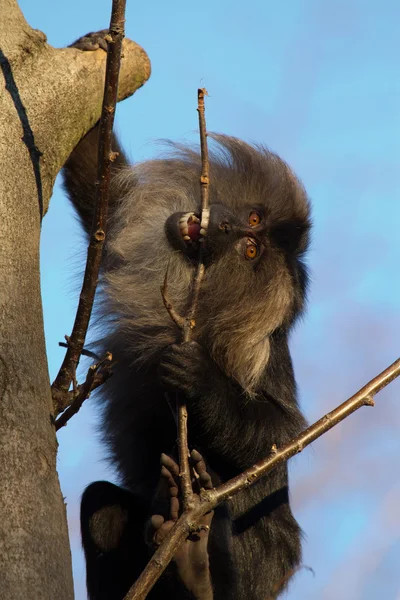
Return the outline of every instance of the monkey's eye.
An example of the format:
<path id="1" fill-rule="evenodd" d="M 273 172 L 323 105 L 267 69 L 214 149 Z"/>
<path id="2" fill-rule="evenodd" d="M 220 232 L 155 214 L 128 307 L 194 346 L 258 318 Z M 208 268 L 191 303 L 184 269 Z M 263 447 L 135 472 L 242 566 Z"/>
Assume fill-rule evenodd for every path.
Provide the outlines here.
<path id="1" fill-rule="evenodd" d="M 249 223 L 250 227 L 254 227 L 260 224 L 261 220 L 261 218 L 258 212 L 254 211 L 252 211 L 249 216 Z"/>
<path id="2" fill-rule="evenodd" d="M 245 256 L 248 260 L 252 260 L 256 258 L 258 255 L 259 251 L 257 246 L 255 242 L 252 238 L 248 238 L 246 242 L 245 252 Z"/>

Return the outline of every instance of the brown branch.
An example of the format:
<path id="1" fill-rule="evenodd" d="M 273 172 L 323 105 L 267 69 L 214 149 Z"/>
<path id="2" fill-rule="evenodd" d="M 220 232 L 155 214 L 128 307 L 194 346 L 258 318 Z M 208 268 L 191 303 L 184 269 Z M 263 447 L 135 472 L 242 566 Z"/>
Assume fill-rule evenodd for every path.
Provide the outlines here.
<path id="1" fill-rule="evenodd" d="M 111 353 L 107 353 L 103 360 L 89 368 L 85 382 L 77 387 L 73 392 L 68 392 L 71 398 L 71 402 L 61 415 L 55 422 L 56 431 L 65 426 L 70 419 L 79 411 L 84 401 L 90 396 L 91 392 L 108 380 L 112 374 L 111 367 L 112 356 Z"/>
<path id="2" fill-rule="evenodd" d="M 194 499 L 189 462 L 189 450 L 187 426 L 188 414 L 186 405 L 177 398 L 178 406 L 178 445 L 181 488 L 184 511 L 189 509 L 193 505 Z M 206 236 L 209 218 L 209 204 L 208 200 L 209 182 L 209 165 L 206 127 L 204 98 L 207 93 L 205 89 L 198 89 L 198 108 L 202 167 L 200 176 L 201 196 L 201 229 Z M 195 317 L 201 284 L 204 274 L 205 268 L 203 260 L 203 249 L 201 244 L 200 247 L 198 261 L 195 275 L 193 280 L 190 304 L 184 321 L 183 336 L 183 342 L 187 342 L 191 340 L 192 331 L 195 326 Z"/>
<path id="3" fill-rule="evenodd" d="M 210 493 L 215 495 L 215 501 L 219 504 L 240 491 L 248 487 L 273 469 L 279 464 L 287 460 L 301 451 L 316 439 L 328 431 L 362 406 L 374 406 L 374 395 L 380 391 L 393 380 L 400 375 L 400 358 L 362 388 L 354 395 L 332 411 L 328 413 L 293 440 L 280 449 L 273 447 L 270 456 L 251 467 L 238 476 L 223 484 Z"/>
<path id="4" fill-rule="evenodd" d="M 161 288 L 161 292 L 164 305 L 171 318 L 180 329 L 183 330 L 185 322 L 185 320 L 174 308 L 168 297 L 168 276 L 169 270 L 170 260 L 169 260 L 167 268 L 164 279 L 163 285 Z"/>
<path id="5" fill-rule="evenodd" d="M 198 106 L 201 158 L 201 173 L 200 178 L 201 200 L 201 227 L 200 232 L 203 238 L 207 232 L 209 220 L 209 162 L 206 125 L 205 116 L 205 106 L 204 99 L 207 94 L 206 89 L 202 88 L 198 90 Z M 195 319 L 200 289 L 205 270 L 202 245 L 200 246 L 197 268 L 192 287 L 192 294 L 190 306 L 186 316 L 186 321 L 183 341 L 189 341 L 191 337 L 191 333 L 195 325 Z"/>
<path id="6" fill-rule="evenodd" d="M 164 304 L 171 318 L 182 331 L 182 343 L 187 342 L 191 340 L 192 331 L 195 326 L 195 317 L 201 284 L 204 275 L 205 267 L 204 267 L 202 246 L 200 244 L 197 268 L 191 285 L 191 296 L 187 313 L 185 317 L 179 315 L 168 298 L 168 267 L 161 290 Z M 189 450 L 187 428 L 188 415 L 186 406 L 177 396 L 176 400 L 178 419 L 178 446 L 180 473 L 180 480 L 184 510 L 188 510 L 194 501 L 189 462 Z M 206 234 L 209 220 L 209 204 L 208 200 L 209 190 L 209 167 L 204 98 L 207 93 L 206 89 L 198 89 L 198 106 L 201 155 L 201 161 L 202 165 L 200 178 L 201 194 L 201 219 L 200 232 L 203 238 Z"/>
<path id="7" fill-rule="evenodd" d="M 192 506 L 194 499 L 194 495 L 191 480 L 191 474 L 189 462 L 189 450 L 187 424 L 188 418 L 188 414 L 186 404 L 182 403 L 178 395 L 177 397 L 178 429 L 178 445 L 179 465 L 180 471 L 179 473 L 183 507 L 184 511 L 188 510 Z"/>
<path id="8" fill-rule="evenodd" d="M 83 347 L 81 354 L 81 356 L 86 356 L 92 358 L 96 360 L 99 360 L 99 356 L 95 353 L 84 348 Z M 69 346 L 69 336 L 65 336 L 65 337 L 67 340 L 67 342 L 59 342 L 59 346 L 61 347 L 68 348 Z"/>
<path id="9" fill-rule="evenodd" d="M 187 538 L 190 533 L 190 519 L 196 510 L 192 508 L 188 511 L 183 513 L 172 529 L 168 534 L 149 561 L 146 567 L 137 580 L 127 593 L 123 600 L 144 600 L 152 588 L 172 559 L 182 542 Z M 201 517 L 198 514 L 197 520 Z"/>
<path id="10" fill-rule="evenodd" d="M 84 344 L 92 310 L 102 257 L 106 234 L 107 217 L 111 164 L 114 155 L 111 148 L 112 132 L 117 96 L 122 44 L 124 36 L 125 10 L 126 0 L 113 0 L 109 33 L 107 37 L 108 47 L 103 103 L 99 131 L 98 166 L 96 186 L 96 199 L 94 216 L 87 256 L 87 260 L 80 298 L 73 329 L 62 365 L 52 387 L 52 392 L 69 391 L 70 384 L 79 361 Z M 58 408 L 57 403 L 57 392 L 53 395 L 56 413 Z"/>
<path id="11" fill-rule="evenodd" d="M 172 559 L 180 545 L 198 525 L 200 518 L 220 504 L 251 485 L 271 471 L 278 465 L 300 452 L 313 441 L 325 433 L 351 414 L 363 406 L 374 406 L 373 397 L 393 380 L 400 375 L 400 358 L 391 365 L 341 405 L 323 417 L 290 442 L 280 449 L 273 447 L 270 456 L 251 467 L 238 476 L 212 490 L 202 490 L 199 496 L 195 496 L 192 507 L 181 515 L 176 524 L 152 557 L 139 578 L 123 600 L 144 600 L 152 588 Z"/>
<path id="12" fill-rule="evenodd" d="M 276 596 L 281 592 L 288 582 L 295 574 L 301 570 L 305 570 L 312 574 L 315 578 L 315 573 L 312 568 L 303 564 L 301 564 L 287 571 L 287 573 L 278 581 L 276 583 L 273 587 L 272 591 L 272 595 L 268 596 L 265 600 L 276 600 Z"/>

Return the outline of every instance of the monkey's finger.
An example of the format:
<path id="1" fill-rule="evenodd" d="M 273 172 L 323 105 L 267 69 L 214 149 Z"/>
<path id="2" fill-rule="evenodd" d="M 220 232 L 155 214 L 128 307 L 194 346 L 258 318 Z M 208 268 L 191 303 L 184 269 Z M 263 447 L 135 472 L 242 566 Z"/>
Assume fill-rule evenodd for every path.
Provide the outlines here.
<path id="1" fill-rule="evenodd" d="M 201 360 L 204 356 L 204 349 L 194 340 L 188 342 L 184 342 L 181 344 L 171 344 L 164 352 L 161 359 L 161 364 L 169 364 L 177 366 L 181 366 L 184 361 L 191 360 Z"/>
<path id="2" fill-rule="evenodd" d="M 198 451 L 194 449 L 191 453 L 191 457 L 193 466 L 199 477 L 199 482 L 201 486 L 205 489 L 212 489 L 213 487 L 211 477 L 208 472 L 205 462 L 202 456 Z"/>
<path id="3" fill-rule="evenodd" d="M 178 496 L 178 492 L 179 490 L 177 482 L 170 472 L 166 467 L 162 466 L 161 471 L 161 476 L 166 482 L 168 486 L 168 491 L 170 496 L 172 497 L 176 497 Z"/>
<path id="4" fill-rule="evenodd" d="M 144 532 L 145 543 L 152 547 L 159 545 L 154 539 L 157 531 L 161 528 L 165 520 L 162 515 L 152 515 L 152 517 L 146 522 Z"/>
<path id="5" fill-rule="evenodd" d="M 160 459 L 161 465 L 165 467 L 174 477 L 179 477 L 179 467 L 178 465 L 173 458 L 166 454 L 162 453 Z"/>
<path id="6" fill-rule="evenodd" d="M 180 366 L 176 366 L 171 364 L 166 363 L 164 364 L 160 364 L 159 371 L 159 376 L 162 384 L 167 390 L 174 391 L 178 390 L 182 387 L 186 387 L 184 379 L 185 373 L 184 369 Z"/>
<path id="7" fill-rule="evenodd" d="M 170 498 L 170 505 L 169 509 L 170 515 L 170 519 L 174 521 L 178 520 L 180 506 L 178 496 L 179 492 L 179 488 L 177 483 L 168 469 L 163 465 L 161 471 L 161 476 L 166 480 L 168 487 L 168 491 Z"/>
<path id="8" fill-rule="evenodd" d="M 170 502 L 170 519 L 173 521 L 177 521 L 179 517 L 179 512 L 180 506 L 178 497 L 171 497 Z"/>
<path id="9" fill-rule="evenodd" d="M 152 546 L 159 546 L 165 539 L 167 535 L 175 524 L 174 521 L 165 521 L 161 515 L 153 515 L 150 520 L 148 527 L 147 536 Z"/>
<path id="10" fill-rule="evenodd" d="M 106 30 L 101 30 L 101 31 L 89 33 L 75 41 L 71 46 L 75 48 L 87 51 L 94 51 L 100 48 L 107 52 L 107 43 L 105 37 L 109 32 Z"/>
<path id="11" fill-rule="evenodd" d="M 164 540 L 169 532 L 173 527 L 176 524 L 172 521 L 167 521 L 163 523 L 163 524 L 155 534 L 153 539 L 155 544 L 160 545 Z"/>
<path id="12" fill-rule="evenodd" d="M 150 523 L 153 530 L 155 532 L 161 527 L 165 520 L 163 516 L 161 515 L 153 515 L 150 520 Z"/>
<path id="13" fill-rule="evenodd" d="M 180 507 L 178 496 L 179 494 L 179 485 L 178 481 L 179 473 L 179 467 L 173 459 L 165 454 L 161 454 L 161 461 L 162 466 L 161 471 L 161 476 L 166 480 L 170 497 L 170 519 L 174 521 L 178 520 Z"/>

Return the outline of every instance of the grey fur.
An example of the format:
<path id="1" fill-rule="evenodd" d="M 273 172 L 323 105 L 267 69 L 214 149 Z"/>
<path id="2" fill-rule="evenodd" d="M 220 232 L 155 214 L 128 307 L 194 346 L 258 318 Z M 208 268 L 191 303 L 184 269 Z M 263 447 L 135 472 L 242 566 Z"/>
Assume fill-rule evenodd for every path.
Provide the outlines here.
<path id="1" fill-rule="evenodd" d="M 199 299 L 194 336 L 208 356 L 204 363 L 211 373 L 199 371 L 188 350 L 176 387 L 188 400 L 190 442 L 201 450 L 213 475 L 213 482 L 224 481 L 267 455 L 273 444 L 283 445 L 306 425 L 297 403 L 296 388 L 287 341 L 293 323 L 303 310 L 308 276 L 302 259 L 309 243 L 310 207 L 304 189 L 286 163 L 262 146 L 253 147 L 233 137 L 212 135 L 214 144 L 210 154 L 210 226 L 206 245 L 211 253 Z M 171 452 L 176 441 L 176 429 L 158 372 L 166 367 L 163 358 L 182 335 L 164 308 L 160 290 L 168 266 L 169 298 L 177 312 L 185 314 L 194 264 L 185 252 L 175 251 L 166 233 L 166 221 L 176 212 L 200 212 L 200 155 L 184 145 L 170 145 L 170 156 L 127 168 L 122 150 L 113 165 L 110 204 L 110 226 L 104 258 L 98 307 L 99 353 L 110 350 L 117 362 L 113 376 L 100 392 L 104 399 L 103 432 L 112 459 L 128 492 L 94 483 L 85 491 L 81 518 L 89 594 L 92 600 L 122 598 L 124 593 L 116 591 L 113 557 L 99 557 L 92 544 L 96 537 L 87 525 L 109 490 L 128 503 L 130 533 L 120 555 L 137 557 L 125 567 L 119 560 L 122 580 L 132 583 L 147 559 L 142 531 L 159 481 L 159 459 L 161 452 Z M 208 546 L 215 600 L 261 600 L 279 595 L 301 558 L 300 530 L 289 508 L 287 467 L 285 463 L 247 490 L 215 510 Z M 96 154 L 96 131 L 92 131 L 81 141 L 64 168 L 65 185 L 88 233 L 93 207 Z M 258 237 L 264 251 L 254 263 L 245 259 L 243 249 L 251 210 L 259 210 L 264 220 Z M 239 236 L 225 236 L 211 223 L 220 206 L 243 228 Z M 162 579 L 151 598 L 189 598 L 184 591 L 170 592 L 175 579 Z"/>

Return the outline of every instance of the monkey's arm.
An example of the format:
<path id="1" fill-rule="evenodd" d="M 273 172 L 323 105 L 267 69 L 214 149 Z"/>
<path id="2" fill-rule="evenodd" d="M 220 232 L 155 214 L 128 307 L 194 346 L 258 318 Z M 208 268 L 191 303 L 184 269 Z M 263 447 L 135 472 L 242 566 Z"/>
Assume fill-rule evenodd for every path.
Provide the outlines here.
<path id="1" fill-rule="evenodd" d="M 95 183 L 97 179 L 99 123 L 89 131 L 76 147 L 66 163 L 62 172 L 64 188 L 78 213 L 85 231 L 89 234 L 91 229 L 95 196 Z M 115 183 L 115 176 L 121 168 L 129 165 L 127 160 L 115 134 L 113 134 L 111 147 L 113 152 L 118 153 L 111 166 L 110 183 L 109 208 L 110 213 L 121 195 L 121 191 Z M 109 30 L 90 33 L 78 39 L 70 46 L 85 51 L 95 51 L 100 48 L 107 52 L 107 45 L 105 37 Z"/>
<path id="2" fill-rule="evenodd" d="M 91 229 L 96 188 L 98 155 L 98 145 L 99 125 L 97 124 L 80 142 L 67 161 L 62 172 L 64 188 L 78 213 L 85 231 L 89 233 Z M 112 136 L 112 150 L 119 154 L 111 165 L 109 207 L 110 214 L 123 193 L 116 183 L 115 177 L 122 168 L 128 166 L 128 162 L 120 145 L 115 135 Z"/>
<path id="3" fill-rule="evenodd" d="M 166 389 L 178 391 L 183 394 L 189 409 L 189 430 L 193 422 L 197 424 L 190 432 L 200 447 L 205 449 L 207 457 L 214 456 L 216 460 L 222 459 L 224 463 L 234 469 L 241 470 L 267 455 L 273 444 L 279 445 L 293 436 L 303 426 L 304 421 L 298 410 L 295 398 L 294 381 L 291 377 L 291 364 L 288 373 L 283 371 L 280 378 L 280 360 L 271 356 L 271 368 L 277 370 L 270 383 L 266 375 L 260 395 L 253 399 L 247 398 L 240 386 L 226 376 L 210 358 L 200 345 L 194 341 L 179 345 L 173 345 L 166 349 L 160 363 L 161 380 Z"/>

